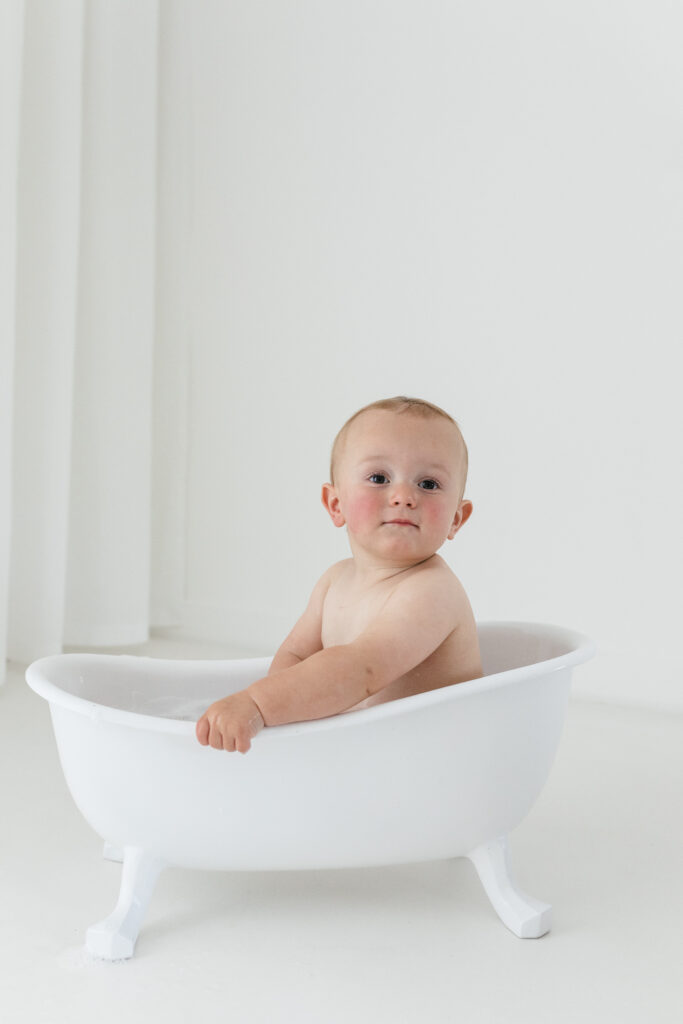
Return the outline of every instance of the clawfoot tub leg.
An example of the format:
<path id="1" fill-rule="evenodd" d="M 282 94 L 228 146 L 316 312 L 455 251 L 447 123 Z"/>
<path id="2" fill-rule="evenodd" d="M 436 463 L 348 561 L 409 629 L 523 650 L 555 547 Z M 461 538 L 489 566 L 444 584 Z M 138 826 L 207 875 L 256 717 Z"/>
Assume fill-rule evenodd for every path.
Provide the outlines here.
<path id="1" fill-rule="evenodd" d="M 550 930 L 552 907 L 529 896 L 518 888 L 512 876 L 509 858 L 509 846 L 507 836 L 503 836 L 485 843 L 470 852 L 467 857 L 474 865 L 490 902 L 504 924 L 516 935 L 521 938 L 539 938 Z"/>
<path id="2" fill-rule="evenodd" d="M 140 927 L 157 879 L 165 863 L 136 847 L 126 847 L 123 852 L 123 868 L 118 903 L 111 916 L 87 929 L 86 946 L 89 953 L 98 958 L 109 960 L 126 959 L 132 957 Z"/>
<path id="3" fill-rule="evenodd" d="M 124 858 L 123 851 L 122 849 L 110 843 L 105 841 L 103 849 L 103 858 L 112 861 L 122 863 Z"/>

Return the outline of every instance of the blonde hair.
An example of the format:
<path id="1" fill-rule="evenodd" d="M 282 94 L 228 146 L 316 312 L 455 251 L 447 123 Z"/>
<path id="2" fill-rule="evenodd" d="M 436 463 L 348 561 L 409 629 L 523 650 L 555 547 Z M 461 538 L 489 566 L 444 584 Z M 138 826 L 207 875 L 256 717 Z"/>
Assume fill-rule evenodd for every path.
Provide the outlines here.
<path id="1" fill-rule="evenodd" d="M 448 413 L 438 406 L 425 400 L 417 398 L 404 396 L 395 397 L 376 401 L 363 407 L 356 412 L 346 421 L 337 434 L 333 443 L 330 462 L 330 481 L 334 485 L 334 469 L 350 426 L 360 415 L 372 410 L 385 410 L 400 414 L 406 413 L 424 418 L 443 417 L 456 427 L 463 451 L 464 472 L 462 485 L 464 489 L 468 466 L 468 454 L 466 445 L 458 424 Z"/>

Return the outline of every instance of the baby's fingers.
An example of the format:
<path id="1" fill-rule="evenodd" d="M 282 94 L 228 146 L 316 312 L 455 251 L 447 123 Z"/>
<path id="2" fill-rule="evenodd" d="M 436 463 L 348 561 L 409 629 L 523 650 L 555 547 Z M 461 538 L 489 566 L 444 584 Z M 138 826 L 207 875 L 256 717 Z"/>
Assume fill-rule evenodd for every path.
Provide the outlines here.
<path id="1" fill-rule="evenodd" d="M 196 737 L 200 744 L 207 746 L 209 742 L 210 725 L 206 716 L 202 716 L 197 723 L 196 728 Z"/>
<path id="2" fill-rule="evenodd" d="M 234 749 L 238 752 L 244 754 L 251 748 L 251 739 L 247 730 L 244 730 L 240 733 L 238 733 L 235 739 L 235 744 Z"/>

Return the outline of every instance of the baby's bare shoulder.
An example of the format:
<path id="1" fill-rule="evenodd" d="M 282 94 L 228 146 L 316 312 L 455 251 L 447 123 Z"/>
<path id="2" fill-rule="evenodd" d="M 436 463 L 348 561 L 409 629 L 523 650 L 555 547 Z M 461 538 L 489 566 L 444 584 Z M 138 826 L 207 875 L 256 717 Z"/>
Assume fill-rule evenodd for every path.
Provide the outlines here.
<path id="1" fill-rule="evenodd" d="M 455 574 L 440 556 L 436 555 L 427 561 L 417 566 L 398 581 L 395 592 L 397 596 L 409 600 L 422 599 L 437 600 L 444 603 L 456 613 L 461 608 L 469 604 L 463 585 Z"/>
<path id="2" fill-rule="evenodd" d="M 313 589 L 310 600 L 310 604 L 322 607 L 329 591 L 335 587 L 349 572 L 353 564 L 353 559 L 345 559 L 331 565 L 318 580 Z"/>
<path id="3" fill-rule="evenodd" d="M 352 572 L 354 563 L 352 558 L 347 558 L 333 564 L 327 569 L 319 581 L 318 585 L 323 585 L 326 590 L 335 584 L 342 580 Z"/>
<path id="4" fill-rule="evenodd" d="M 344 575 L 348 572 L 353 563 L 353 559 L 344 559 L 328 567 L 316 583 L 316 588 L 322 589 L 326 589 Z"/>
<path id="5" fill-rule="evenodd" d="M 406 576 L 404 582 L 408 585 L 414 585 L 422 587 L 433 587 L 450 589 L 454 594 L 463 591 L 462 585 L 456 575 L 444 560 L 438 555 L 433 555 L 432 557 L 416 566 Z"/>

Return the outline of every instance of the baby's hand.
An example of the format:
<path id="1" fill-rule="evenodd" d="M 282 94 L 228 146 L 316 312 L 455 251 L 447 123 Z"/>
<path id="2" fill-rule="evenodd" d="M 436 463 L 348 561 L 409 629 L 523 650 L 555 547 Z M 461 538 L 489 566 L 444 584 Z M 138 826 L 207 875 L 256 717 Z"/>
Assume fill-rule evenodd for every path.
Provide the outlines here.
<path id="1" fill-rule="evenodd" d="M 266 726 L 258 706 L 244 690 L 212 704 L 197 723 L 196 734 L 198 741 L 203 745 L 232 752 L 237 751 L 245 754 L 250 748 L 251 740 Z"/>

